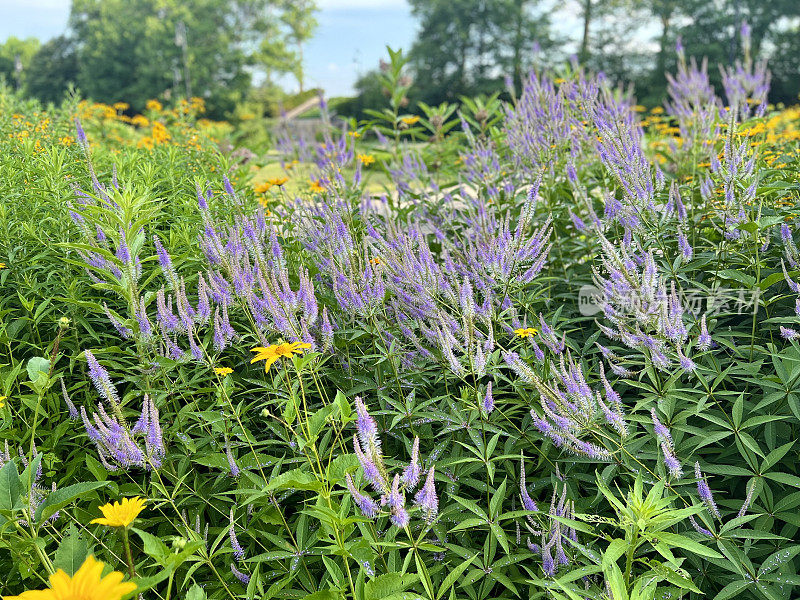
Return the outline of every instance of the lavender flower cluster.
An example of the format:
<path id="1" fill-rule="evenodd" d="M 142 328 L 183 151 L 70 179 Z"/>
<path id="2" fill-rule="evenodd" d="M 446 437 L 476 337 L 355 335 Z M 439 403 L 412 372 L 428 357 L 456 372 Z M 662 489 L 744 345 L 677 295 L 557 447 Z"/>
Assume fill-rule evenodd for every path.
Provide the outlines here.
<path id="1" fill-rule="evenodd" d="M 380 497 L 379 501 L 375 501 L 370 495 L 358 491 L 349 473 L 346 476 L 346 484 L 353 500 L 363 515 L 370 518 L 375 518 L 387 511 L 392 524 L 399 528 L 405 528 L 409 525 L 411 516 L 406 506 L 405 493 L 413 493 L 422 480 L 423 468 L 420 462 L 419 449 L 419 438 L 415 437 L 412 447 L 411 460 L 401 473 L 390 477 L 383 460 L 377 422 L 369 413 L 361 398 L 356 397 L 357 423 L 357 434 L 353 436 L 353 447 L 361 468 L 362 475 Z M 422 515 L 426 523 L 432 524 L 438 513 L 438 499 L 435 488 L 435 469 L 432 464 L 428 469 L 424 482 L 414 496 L 414 504 Z"/>
<path id="2" fill-rule="evenodd" d="M 89 375 L 99 395 L 107 402 L 109 412 L 101 402 L 97 406 L 97 411 L 90 420 L 85 407 L 81 406 L 79 414 L 89 438 L 94 444 L 100 460 L 104 467 L 110 471 L 124 470 L 135 467 L 151 470 L 160 468 L 166 453 L 158 410 L 150 396 L 145 395 L 140 415 L 133 427 L 129 427 L 124 416 L 118 393 L 105 368 L 101 366 L 92 353 L 88 350 L 84 352 L 89 370 Z M 63 390 L 72 417 L 78 412 Z"/>

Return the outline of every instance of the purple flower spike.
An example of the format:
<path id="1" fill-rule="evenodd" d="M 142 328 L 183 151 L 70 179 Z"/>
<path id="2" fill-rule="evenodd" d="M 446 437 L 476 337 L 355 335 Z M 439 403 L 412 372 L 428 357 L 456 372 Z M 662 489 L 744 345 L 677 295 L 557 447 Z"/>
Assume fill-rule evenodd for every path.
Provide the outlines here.
<path id="1" fill-rule="evenodd" d="M 231 562 L 230 567 L 231 571 L 236 578 L 243 584 L 245 585 L 249 584 L 250 580 L 250 576 L 242 572 L 236 567 L 235 563 Z"/>
<path id="2" fill-rule="evenodd" d="M 697 481 L 697 486 L 698 494 L 711 514 L 719 520 L 723 520 L 715 502 L 710 488 L 700 469 L 699 462 L 695 462 L 695 474 Z"/>
<path id="3" fill-rule="evenodd" d="M 245 554 L 244 550 L 240 544 L 236 535 L 235 529 L 234 518 L 234 509 L 235 508 L 231 507 L 230 514 L 230 523 L 229 532 L 231 544 L 233 551 L 233 555 L 236 560 L 240 561 L 244 558 Z"/>
<path id="4" fill-rule="evenodd" d="M 424 486 L 418 491 L 415 497 L 415 502 L 421 509 L 427 523 L 431 524 L 438 513 L 438 500 L 435 489 L 435 470 L 432 466 L 428 472 Z"/>
<path id="5" fill-rule="evenodd" d="M 524 459 L 521 458 L 520 464 L 521 468 L 520 475 L 520 491 L 524 510 L 535 511 L 539 511 L 538 507 L 534 500 L 530 496 L 527 489 L 524 463 Z"/>
<path id="6" fill-rule="evenodd" d="M 411 460 L 409 464 L 405 469 L 403 473 L 403 483 L 406 489 L 412 490 L 416 487 L 420 480 L 421 470 L 419 462 L 419 438 L 415 437 L 412 447 Z"/>
<path id="7" fill-rule="evenodd" d="M 487 385 L 486 393 L 483 400 L 482 405 L 482 409 L 485 415 L 489 415 L 494 409 L 494 401 L 492 393 L 492 382 L 490 381 Z"/>
<path id="8" fill-rule="evenodd" d="M 349 473 L 346 476 L 346 484 L 353 500 L 363 515 L 369 518 L 374 518 L 378 514 L 380 509 L 378 504 L 373 499 L 366 495 L 359 492 L 355 487 Z"/>
<path id="9" fill-rule="evenodd" d="M 91 352 L 87 350 L 84 353 L 86 357 L 89 371 L 88 374 L 99 395 L 113 404 L 119 404 L 119 397 L 117 391 L 112 382 L 107 372 L 99 363 Z"/>

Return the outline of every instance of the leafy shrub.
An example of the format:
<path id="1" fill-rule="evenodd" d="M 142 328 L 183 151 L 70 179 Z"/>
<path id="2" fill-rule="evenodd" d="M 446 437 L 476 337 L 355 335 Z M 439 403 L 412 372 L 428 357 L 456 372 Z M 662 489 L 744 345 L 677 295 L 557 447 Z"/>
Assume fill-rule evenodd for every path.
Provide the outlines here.
<path id="1" fill-rule="evenodd" d="M 767 72 L 748 58 L 726 75 L 727 103 L 713 95 L 703 68 L 680 57 L 668 107 L 641 118 L 629 95 L 576 68 L 556 76 L 534 72 L 511 105 L 492 98 L 422 109 L 422 117 L 403 113 L 408 85 L 399 53 L 383 73 L 392 104 L 354 131 L 327 131 L 322 142 L 282 141 L 287 178 L 299 162 L 314 162 L 313 181 L 299 181 L 291 193 L 282 178 L 254 193 L 204 142 L 190 155 L 170 144 L 108 152 L 79 127 L 74 144 L 63 147 L 73 107 L 45 116 L 15 98 L 3 97 L 22 117 L 5 117 L 2 231 L 3 437 L 7 442 L 0 478 L 4 593 L 41 585 L 57 567 L 72 574 L 93 553 L 158 597 L 217 598 L 552 598 L 793 597 L 797 576 L 798 447 L 798 254 L 791 222 L 797 211 L 797 111 L 767 112 Z M 25 115 L 49 119 L 58 134 L 19 136 Z M 144 510 L 111 514 L 107 499 L 146 498 Z M 365 193 L 374 163 L 390 181 L 383 196 Z M 101 508 L 108 525 L 93 525 Z"/>

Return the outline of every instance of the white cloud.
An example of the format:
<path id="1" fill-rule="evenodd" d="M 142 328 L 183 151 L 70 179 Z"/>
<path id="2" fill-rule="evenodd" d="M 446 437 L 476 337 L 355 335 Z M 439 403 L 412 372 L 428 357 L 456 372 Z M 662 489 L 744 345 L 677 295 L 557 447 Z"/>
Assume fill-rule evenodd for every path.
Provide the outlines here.
<path id="1" fill-rule="evenodd" d="M 338 72 L 339 70 L 339 66 L 336 62 L 332 62 L 328 64 L 327 69 L 330 72 Z"/>

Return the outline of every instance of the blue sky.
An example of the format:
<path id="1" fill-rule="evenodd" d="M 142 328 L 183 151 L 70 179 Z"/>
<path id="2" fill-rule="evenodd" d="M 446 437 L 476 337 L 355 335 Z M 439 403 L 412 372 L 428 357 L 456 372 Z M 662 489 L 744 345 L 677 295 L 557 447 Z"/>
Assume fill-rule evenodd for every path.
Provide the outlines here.
<path id="1" fill-rule="evenodd" d="M 320 10 L 317 17 L 319 25 L 314 38 L 306 46 L 307 87 L 322 87 L 332 96 L 349 94 L 358 75 L 376 66 L 379 58 L 385 55 L 385 46 L 409 48 L 415 36 L 416 26 L 405 0 L 318 0 Z M 0 0 L 0 41 L 10 36 L 25 37 L 34 36 L 44 41 L 65 31 L 71 0 Z M 287 87 L 295 86 L 294 82 L 288 81 Z"/>

